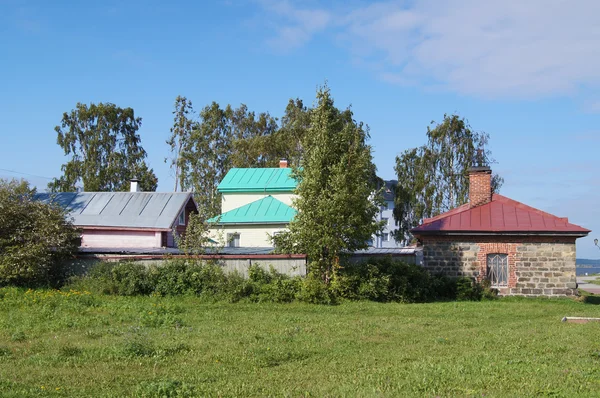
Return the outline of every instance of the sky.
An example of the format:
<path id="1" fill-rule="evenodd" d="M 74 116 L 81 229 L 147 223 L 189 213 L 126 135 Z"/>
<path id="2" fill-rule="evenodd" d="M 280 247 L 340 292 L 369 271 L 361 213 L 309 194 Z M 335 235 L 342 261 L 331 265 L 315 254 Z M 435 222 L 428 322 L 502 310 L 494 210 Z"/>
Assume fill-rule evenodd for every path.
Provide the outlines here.
<path id="1" fill-rule="evenodd" d="M 473 130 L 490 134 L 489 148 L 497 162 L 491 167 L 506 180 L 499 193 L 593 230 L 588 237 L 577 240 L 577 257 L 600 258 L 600 250 L 592 241 L 600 236 L 600 124 L 600 2 L 596 0 L 512 0 L 483 2 L 478 0 L 416 1 L 250 1 L 104 1 L 100 2 L 0 0 L 0 135 L 0 178 L 25 178 L 42 191 L 51 177 L 58 177 L 67 159 L 56 141 L 55 125 L 78 103 L 110 102 L 122 107 L 131 107 L 143 120 L 139 132 L 151 166 L 159 179 L 159 190 L 173 190 L 173 175 L 164 160 L 168 155 L 167 139 L 173 120 L 173 102 L 178 95 L 186 96 L 198 110 L 214 101 L 235 106 L 246 104 L 251 110 L 281 117 L 289 98 L 299 98 L 312 105 L 317 88 L 327 82 L 338 107 L 352 107 L 356 119 L 369 125 L 378 174 L 385 179 L 395 179 L 395 158 L 405 150 L 425 144 L 429 123 L 442 120 L 445 114 L 457 114 L 467 119 Z"/>

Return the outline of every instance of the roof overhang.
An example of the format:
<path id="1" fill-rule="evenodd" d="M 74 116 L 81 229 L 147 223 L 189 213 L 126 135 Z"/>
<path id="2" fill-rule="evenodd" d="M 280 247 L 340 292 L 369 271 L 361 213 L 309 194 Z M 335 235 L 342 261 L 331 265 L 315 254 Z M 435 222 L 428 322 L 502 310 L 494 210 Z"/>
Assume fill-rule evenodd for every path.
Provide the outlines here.
<path id="1" fill-rule="evenodd" d="M 73 225 L 77 228 L 87 230 L 104 230 L 127 231 L 152 231 L 156 232 L 171 231 L 171 228 L 165 228 L 143 227 L 137 227 L 115 226 L 107 226 L 85 225 Z"/>
<path id="2" fill-rule="evenodd" d="M 472 236 L 557 236 L 580 237 L 584 237 L 588 235 L 588 232 L 581 232 L 537 231 L 418 231 L 410 230 L 416 236 L 466 236 L 464 235 Z"/>
<path id="3" fill-rule="evenodd" d="M 280 225 L 287 226 L 289 223 L 289 221 L 275 221 L 273 222 L 233 222 L 229 223 L 225 222 L 226 223 L 219 222 L 215 223 L 215 225 L 220 226 L 249 226 L 270 225 Z"/>

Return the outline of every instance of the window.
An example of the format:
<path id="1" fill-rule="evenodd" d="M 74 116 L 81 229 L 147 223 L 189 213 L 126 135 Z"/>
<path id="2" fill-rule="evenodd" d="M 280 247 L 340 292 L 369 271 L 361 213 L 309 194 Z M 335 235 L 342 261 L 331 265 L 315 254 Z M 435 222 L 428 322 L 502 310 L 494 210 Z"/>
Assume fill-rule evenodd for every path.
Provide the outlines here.
<path id="1" fill-rule="evenodd" d="M 227 235 L 228 247 L 240 247 L 240 233 L 230 233 L 228 234 Z"/>
<path id="2" fill-rule="evenodd" d="M 492 287 L 508 287 L 508 258 L 507 254 L 487 254 L 487 277 L 490 281 Z"/>
<path id="3" fill-rule="evenodd" d="M 388 202 L 384 202 L 382 206 L 381 205 L 382 210 L 388 210 Z"/>
<path id="4" fill-rule="evenodd" d="M 382 241 L 389 241 L 389 233 L 383 233 L 382 236 Z"/>
<path id="5" fill-rule="evenodd" d="M 389 222 L 388 221 L 389 219 L 385 217 L 382 217 L 382 221 L 383 221 L 385 226 L 388 226 Z"/>
<path id="6" fill-rule="evenodd" d="M 185 225 L 185 210 L 179 214 L 178 220 L 178 224 L 181 225 Z"/>

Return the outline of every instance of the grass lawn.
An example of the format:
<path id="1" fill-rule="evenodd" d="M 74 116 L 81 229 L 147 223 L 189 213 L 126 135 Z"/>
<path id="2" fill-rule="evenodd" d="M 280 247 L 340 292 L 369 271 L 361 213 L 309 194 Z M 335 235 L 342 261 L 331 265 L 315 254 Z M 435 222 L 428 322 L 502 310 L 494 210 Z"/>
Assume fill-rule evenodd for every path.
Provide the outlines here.
<path id="1" fill-rule="evenodd" d="M 208 304 L 195 297 L 166 298 L 97 296 L 78 292 L 65 293 L 0 289 L 0 395 L 7 397 L 38 396 L 177 396 L 290 396 L 294 397 L 349 396 L 598 396 L 600 389 L 600 323 L 576 324 L 559 322 L 564 315 L 600 317 L 600 306 L 567 300 L 507 299 L 490 302 L 457 302 L 426 304 L 386 304 L 355 302 L 332 307 L 301 304 Z"/>

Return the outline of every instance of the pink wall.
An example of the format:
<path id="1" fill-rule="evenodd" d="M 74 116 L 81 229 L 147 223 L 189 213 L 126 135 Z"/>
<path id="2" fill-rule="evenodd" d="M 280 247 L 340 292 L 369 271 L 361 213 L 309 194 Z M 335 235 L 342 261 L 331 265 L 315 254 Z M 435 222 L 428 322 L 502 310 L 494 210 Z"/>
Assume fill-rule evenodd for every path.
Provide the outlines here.
<path id="1" fill-rule="evenodd" d="M 124 248 L 156 248 L 161 247 L 161 232 L 132 230 L 128 231 L 114 230 L 100 230 L 84 229 L 82 235 L 82 247 L 103 248 L 109 247 Z"/>

